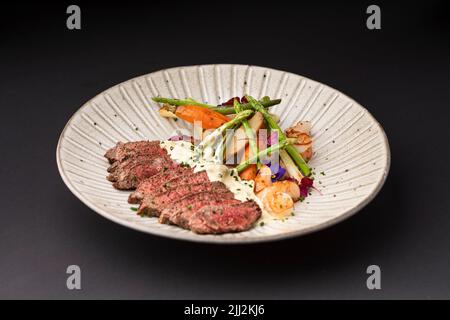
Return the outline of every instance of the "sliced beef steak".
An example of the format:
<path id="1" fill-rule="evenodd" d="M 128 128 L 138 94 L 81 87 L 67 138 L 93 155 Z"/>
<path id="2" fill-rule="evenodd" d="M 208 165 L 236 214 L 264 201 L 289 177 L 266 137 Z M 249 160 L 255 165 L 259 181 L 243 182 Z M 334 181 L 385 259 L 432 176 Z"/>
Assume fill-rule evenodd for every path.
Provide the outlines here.
<path id="1" fill-rule="evenodd" d="M 170 223 L 180 225 L 180 218 L 183 214 L 187 215 L 193 213 L 197 210 L 205 205 L 215 202 L 219 202 L 227 200 L 234 200 L 234 194 L 228 191 L 222 190 L 222 192 L 203 192 L 192 194 L 170 204 L 163 209 L 159 217 L 159 222 L 164 223 Z"/>
<path id="2" fill-rule="evenodd" d="M 159 157 L 150 159 L 139 161 L 128 167 L 124 170 L 119 171 L 115 176 L 113 186 L 120 190 L 129 190 L 134 189 L 138 186 L 140 182 L 161 172 L 172 170 L 178 166 L 178 164 L 174 163 L 170 158 L 166 157 Z"/>
<path id="3" fill-rule="evenodd" d="M 128 158 L 137 154 L 145 154 L 150 153 L 157 148 L 160 148 L 160 141 L 138 141 L 136 142 L 129 142 L 125 143 L 119 142 L 115 147 L 110 149 L 106 152 L 105 156 L 111 164 L 117 161 L 122 161 Z"/>
<path id="4" fill-rule="evenodd" d="M 144 163 L 149 163 L 161 161 L 162 162 L 166 162 L 169 167 L 173 162 L 169 156 L 155 156 L 157 157 L 144 155 L 136 157 L 130 158 L 120 163 L 113 172 L 111 172 L 107 178 L 109 181 L 114 182 L 120 180 L 120 176 L 121 177 L 128 172 L 134 167 L 139 164 Z"/>
<path id="5" fill-rule="evenodd" d="M 120 162 L 118 161 L 114 162 L 107 170 L 110 174 L 108 180 L 112 181 L 122 172 L 134 166 L 138 163 L 143 161 L 147 161 L 162 157 L 164 157 L 164 155 L 158 155 L 148 154 L 146 155 L 139 155 L 128 158 Z"/>
<path id="6" fill-rule="evenodd" d="M 137 188 L 129 197 L 129 203 L 140 203 L 138 215 L 159 216 L 160 223 L 171 223 L 200 234 L 217 234 L 249 230 L 261 215 L 261 210 L 255 201 L 242 202 L 234 198 L 234 194 L 221 182 L 210 182 L 206 171 L 196 172 L 191 168 L 184 167 L 172 160 L 165 149 L 160 147 L 160 141 L 139 141 L 137 142 L 119 143 L 113 148 L 107 151 L 105 156 L 111 164 L 108 169 L 109 175 L 107 179 L 112 182 L 114 187 L 121 190 L 129 190 Z"/>
<path id="7" fill-rule="evenodd" d="M 221 182 L 212 182 L 192 184 L 187 184 L 178 186 L 170 190 L 170 191 L 159 194 L 153 195 L 155 194 L 146 195 L 141 204 L 138 210 L 138 214 L 142 215 L 151 216 L 159 216 L 160 212 L 168 205 L 173 202 L 177 201 L 191 194 L 202 192 L 221 192 L 228 191 L 225 185 Z"/>
<path id="8" fill-rule="evenodd" d="M 107 170 L 108 172 L 113 173 L 118 170 L 122 167 L 124 163 L 129 163 L 130 161 L 134 161 L 135 159 L 144 158 L 153 158 L 167 156 L 167 152 L 165 149 L 161 148 L 157 145 L 151 145 L 145 148 L 141 148 L 133 153 L 126 157 L 122 157 L 121 160 L 118 160 L 112 163 Z"/>
<path id="9" fill-rule="evenodd" d="M 212 205 L 205 206 L 197 211 L 189 220 L 188 227 L 191 230 L 196 233 L 205 234 L 218 234 L 232 232 L 240 232 L 250 229 L 253 225 L 261 216 L 261 210 L 257 203 L 252 200 L 242 203 L 230 205 L 226 204 Z"/>
<path id="10" fill-rule="evenodd" d="M 162 185 L 166 182 L 171 180 L 179 176 L 184 175 L 191 175 L 194 169 L 180 166 L 170 170 L 168 170 L 146 179 L 139 184 L 134 192 L 130 194 L 128 202 L 132 204 L 136 204 L 140 203 L 146 194 L 151 194 Z"/>
<path id="11" fill-rule="evenodd" d="M 201 171 L 203 172 L 199 172 L 186 175 L 181 175 L 174 178 L 164 183 L 159 187 L 152 193 L 156 195 L 169 192 L 169 191 L 182 185 L 194 185 L 194 184 L 210 182 L 206 171 Z"/>

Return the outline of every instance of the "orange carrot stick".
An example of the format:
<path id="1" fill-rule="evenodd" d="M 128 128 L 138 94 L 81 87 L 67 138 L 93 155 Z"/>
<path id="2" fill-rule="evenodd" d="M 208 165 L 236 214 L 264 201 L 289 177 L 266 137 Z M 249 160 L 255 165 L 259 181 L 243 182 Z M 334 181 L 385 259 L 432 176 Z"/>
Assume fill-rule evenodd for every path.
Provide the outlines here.
<path id="1" fill-rule="evenodd" d="M 241 179 L 246 180 L 253 180 L 256 178 L 257 172 L 257 165 L 255 164 L 251 164 L 239 174 Z M 249 149 L 249 145 L 247 145 L 245 149 L 243 162 L 249 158 L 249 154 L 250 150 Z"/>
<path id="2" fill-rule="evenodd" d="M 175 112 L 176 116 L 188 122 L 193 123 L 197 121 L 201 122 L 202 129 L 214 129 L 219 127 L 230 120 L 228 117 L 219 113 L 204 107 L 192 105 L 178 106 Z"/>

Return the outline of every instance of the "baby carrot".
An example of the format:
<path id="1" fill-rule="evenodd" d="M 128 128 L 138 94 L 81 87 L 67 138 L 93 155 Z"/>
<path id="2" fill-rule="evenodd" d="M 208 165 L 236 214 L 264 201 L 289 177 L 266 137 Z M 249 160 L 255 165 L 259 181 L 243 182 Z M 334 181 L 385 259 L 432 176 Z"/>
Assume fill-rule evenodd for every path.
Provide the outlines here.
<path id="1" fill-rule="evenodd" d="M 257 174 L 257 165 L 255 164 L 250 164 L 247 168 L 242 171 L 239 175 L 242 180 L 254 180 Z M 247 160 L 249 157 L 249 145 L 247 145 L 245 149 L 244 158 L 243 160 Z"/>
<path id="2" fill-rule="evenodd" d="M 202 129 L 214 129 L 219 127 L 229 121 L 230 121 L 230 118 L 217 112 L 207 108 L 200 106 L 192 105 L 178 106 L 175 112 L 176 116 L 190 123 L 201 122 Z"/>

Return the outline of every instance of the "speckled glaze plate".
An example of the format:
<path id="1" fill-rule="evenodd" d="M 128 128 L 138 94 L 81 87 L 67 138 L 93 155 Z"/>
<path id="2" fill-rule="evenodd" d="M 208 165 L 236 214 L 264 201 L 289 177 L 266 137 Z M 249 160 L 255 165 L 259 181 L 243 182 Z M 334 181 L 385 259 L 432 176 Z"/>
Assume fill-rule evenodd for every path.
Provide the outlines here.
<path id="1" fill-rule="evenodd" d="M 204 65 L 175 68 L 159 71 L 124 82 L 107 90 L 90 100 L 75 113 L 62 132 L 57 148 L 57 164 L 62 178 L 70 190 L 84 203 L 93 210 L 106 218 L 133 229 L 161 236 L 192 241 L 219 243 L 244 243 L 276 240 L 310 233 L 333 225 L 351 216 L 370 202 L 380 190 L 388 174 L 390 162 L 390 153 L 387 138 L 382 128 L 366 109 L 342 93 L 323 84 L 295 74 L 262 67 L 239 65 Z M 132 211 L 127 201 L 129 192 L 115 190 L 106 179 L 107 160 L 102 155 L 119 141 L 154 140 L 167 139 L 178 130 L 189 130 L 190 125 L 181 121 L 168 120 L 159 116 L 158 107 L 150 98 L 157 95 L 182 98 L 189 97 L 212 104 L 218 104 L 232 97 L 246 94 L 258 97 L 267 95 L 273 98 L 282 98 L 282 103 L 272 108 L 272 112 L 281 116 L 280 125 L 284 129 L 300 120 L 312 121 L 312 131 L 314 155 L 310 163 L 316 173 L 316 184 L 322 194 L 315 192 L 303 202 L 295 204 L 295 215 L 284 222 L 276 221 L 256 226 L 247 232 L 219 235 L 198 235 L 174 226 L 161 224 L 154 218 L 141 218 Z"/>

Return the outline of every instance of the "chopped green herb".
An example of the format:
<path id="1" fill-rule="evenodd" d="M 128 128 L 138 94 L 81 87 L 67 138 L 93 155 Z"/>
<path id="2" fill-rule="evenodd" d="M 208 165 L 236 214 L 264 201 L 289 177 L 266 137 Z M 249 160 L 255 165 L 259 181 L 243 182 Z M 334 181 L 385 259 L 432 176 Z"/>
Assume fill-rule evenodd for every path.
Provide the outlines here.
<path id="1" fill-rule="evenodd" d="M 130 207 L 130 210 L 136 212 L 138 211 L 138 208 L 136 207 Z"/>

